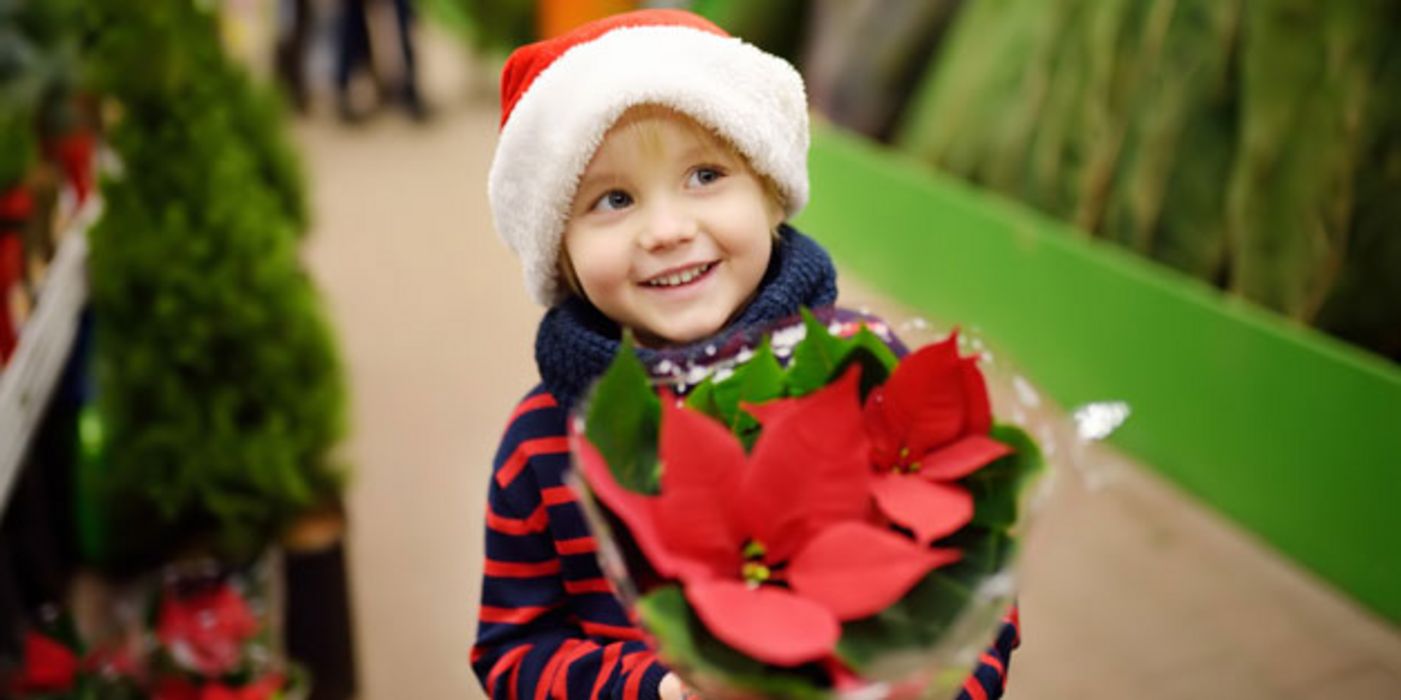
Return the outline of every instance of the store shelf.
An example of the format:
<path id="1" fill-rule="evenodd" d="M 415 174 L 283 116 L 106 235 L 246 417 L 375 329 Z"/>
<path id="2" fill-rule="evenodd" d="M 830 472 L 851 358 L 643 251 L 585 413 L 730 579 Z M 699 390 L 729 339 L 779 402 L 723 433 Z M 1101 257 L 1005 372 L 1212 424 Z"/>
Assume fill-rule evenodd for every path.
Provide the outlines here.
<path id="1" fill-rule="evenodd" d="M 87 297 L 86 261 L 87 257 L 87 230 L 100 214 L 100 203 L 93 197 L 74 217 L 67 227 L 51 263 L 47 277 L 40 287 L 34 312 L 22 328 L 16 349 L 9 362 L 0 373 L 0 512 L 2 512 L 23 458 L 65 364 L 78 326 L 79 315 Z"/>

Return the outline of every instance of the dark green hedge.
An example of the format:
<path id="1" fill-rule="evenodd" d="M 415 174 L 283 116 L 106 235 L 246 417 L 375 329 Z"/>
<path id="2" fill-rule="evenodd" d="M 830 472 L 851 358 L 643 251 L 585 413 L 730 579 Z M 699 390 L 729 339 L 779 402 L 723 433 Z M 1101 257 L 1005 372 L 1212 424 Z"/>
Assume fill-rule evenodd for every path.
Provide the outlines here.
<path id="1" fill-rule="evenodd" d="M 306 218 L 300 175 L 292 151 L 280 132 L 276 103 L 223 55 L 213 12 L 187 0 L 109 0 L 87 6 L 93 86 L 114 105 L 108 139 L 120 161 L 120 173 L 103 181 L 104 216 L 91 233 L 92 302 L 97 325 L 96 358 L 105 440 L 108 538 L 101 559 L 130 566 L 199 550 L 239 561 L 257 555 L 297 514 L 338 501 L 344 474 L 329 452 L 343 431 L 345 394 L 333 339 L 314 288 L 300 265 L 296 249 Z"/>

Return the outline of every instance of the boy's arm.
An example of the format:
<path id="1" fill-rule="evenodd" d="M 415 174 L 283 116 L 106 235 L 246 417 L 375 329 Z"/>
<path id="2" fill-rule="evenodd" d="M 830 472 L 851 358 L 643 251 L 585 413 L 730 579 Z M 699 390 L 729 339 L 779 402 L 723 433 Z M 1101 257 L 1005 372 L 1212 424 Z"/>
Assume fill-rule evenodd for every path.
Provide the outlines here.
<path id="1" fill-rule="evenodd" d="M 533 460 L 569 459 L 562 435 L 562 413 L 545 394 L 534 394 L 524 402 L 506 432 L 493 469 L 486 514 L 486 547 L 478 635 L 472 651 L 472 667 L 490 697 L 502 700 L 564 698 L 571 700 L 657 700 L 659 685 L 666 671 L 640 640 L 640 633 L 622 617 L 602 580 L 572 580 L 566 577 L 561 555 L 550 527 L 550 508 L 560 506 L 546 498 L 527 463 Z"/>
<path id="2" fill-rule="evenodd" d="M 1012 651 L 1020 645 L 1020 632 L 1018 608 L 1014 605 L 1004 618 L 996 640 L 980 657 L 978 665 L 972 674 L 966 680 L 956 700 L 994 700 L 1004 695 Z"/>

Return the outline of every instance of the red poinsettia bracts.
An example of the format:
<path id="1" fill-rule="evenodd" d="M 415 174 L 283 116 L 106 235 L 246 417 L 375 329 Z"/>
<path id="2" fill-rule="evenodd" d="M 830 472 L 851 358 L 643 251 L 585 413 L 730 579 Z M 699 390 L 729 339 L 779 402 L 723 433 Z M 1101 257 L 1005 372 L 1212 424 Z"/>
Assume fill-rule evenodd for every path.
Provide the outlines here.
<path id="1" fill-rule="evenodd" d="M 956 333 L 943 342 L 929 345 L 903 359 L 885 383 L 869 393 L 863 413 L 871 443 L 871 459 L 878 473 L 871 492 L 882 512 L 892 521 L 910 529 L 919 543 L 927 543 L 955 532 L 973 518 L 973 496 L 954 482 L 1012 451 L 1008 446 L 989 437 L 991 414 L 985 383 L 974 357 L 959 357 Z"/>
<path id="2" fill-rule="evenodd" d="M 253 683 L 244 686 L 234 687 L 215 682 L 198 685 L 188 680 L 175 678 L 162 680 L 154 690 L 152 696 L 153 700 L 270 700 L 278 695 L 284 684 L 284 679 L 280 674 L 272 673 Z"/>
<path id="3" fill-rule="evenodd" d="M 620 487 L 599 453 L 578 434 L 573 437 L 583 472 L 599 499 L 623 520 L 646 557 L 660 575 L 681 580 L 685 596 L 707 628 L 721 640 L 756 659 L 780 665 L 794 665 L 823 658 L 832 652 L 840 633 L 840 622 L 868 616 L 888 607 L 932 569 L 958 559 L 959 553 L 928 549 L 870 522 L 871 452 L 857 396 L 858 371 L 854 369 L 839 381 L 813 394 L 751 409 L 765 427 L 750 456 L 724 426 L 664 395 L 660 438 L 661 482 L 658 496 L 643 496 Z"/>
<path id="4" fill-rule="evenodd" d="M 243 643 L 258 631 L 258 622 L 244 600 L 231 586 L 225 584 L 187 596 L 166 596 L 161 605 L 156 635 L 180 665 L 210 677 L 218 677 L 233 670 L 241 661 Z"/>
<path id="5" fill-rule="evenodd" d="M 73 687 L 79 664 L 78 659 L 74 652 L 56 640 L 29 629 L 24 636 L 23 665 L 16 676 L 10 680 L 10 692 L 15 694 L 28 693 L 59 693 L 69 690 Z"/>
<path id="6" fill-rule="evenodd" d="M 85 202 L 95 183 L 94 172 L 94 156 L 97 142 L 94 134 L 85 130 L 78 130 L 57 138 L 46 145 L 50 156 L 59 162 L 67 179 L 74 189 L 78 202 Z"/>

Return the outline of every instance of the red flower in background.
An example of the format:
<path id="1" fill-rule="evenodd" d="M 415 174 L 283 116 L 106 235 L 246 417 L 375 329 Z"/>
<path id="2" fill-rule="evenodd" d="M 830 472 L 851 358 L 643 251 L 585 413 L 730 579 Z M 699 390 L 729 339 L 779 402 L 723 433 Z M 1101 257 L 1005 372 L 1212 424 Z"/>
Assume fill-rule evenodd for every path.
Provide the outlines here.
<path id="1" fill-rule="evenodd" d="M 658 496 L 645 496 L 620 487 L 600 454 L 579 435 L 574 435 L 583 473 L 599 499 L 624 521 L 644 554 L 661 575 L 681 580 L 687 600 L 710 631 L 727 644 L 761 661 L 789 666 L 819 659 L 831 652 L 840 634 L 840 622 L 868 616 L 888 607 L 933 568 L 958 559 L 958 552 L 929 550 L 870 522 L 871 446 L 866 436 L 857 395 L 858 372 L 854 369 L 837 383 L 803 398 L 780 401 L 750 409 L 765 427 L 750 456 L 724 426 L 664 396 L 660 438 L 661 488 Z"/>
<path id="2" fill-rule="evenodd" d="M 871 457 L 878 473 L 871 492 L 882 512 L 893 521 L 910 529 L 923 545 L 954 532 L 970 521 L 974 510 L 972 495 L 954 482 L 1012 451 L 1008 446 L 989 437 L 991 413 L 984 379 L 973 357 L 959 357 L 956 333 L 946 340 L 926 347 L 903 358 L 887 381 L 868 395 L 864 412 L 871 443 Z"/>
<path id="3" fill-rule="evenodd" d="M 95 183 L 94 174 L 94 157 L 96 146 L 96 137 L 91 132 L 84 130 L 77 130 L 56 139 L 47 145 L 51 157 L 59 162 L 80 203 L 86 200 Z"/>
<path id="4" fill-rule="evenodd" d="M 162 601 L 156 635 L 178 663 L 205 676 L 216 677 L 234 670 L 240 661 L 242 644 L 258 631 L 258 623 L 242 597 L 230 585 L 224 584 L 186 596 L 167 595 Z"/>
<path id="5" fill-rule="evenodd" d="M 30 630 L 25 632 L 23 664 L 17 676 L 12 679 L 10 684 L 12 693 L 55 693 L 72 689 L 79 664 L 74 652 L 56 640 L 34 631 Z"/>
<path id="6" fill-rule="evenodd" d="M 154 689 L 151 696 L 153 700 L 271 700 L 283 686 L 284 678 L 279 674 L 274 673 L 265 676 L 254 683 L 240 687 L 232 687 L 216 682 L 198 685 L 186 679 L 178 678 L 163 679 Z"/>

